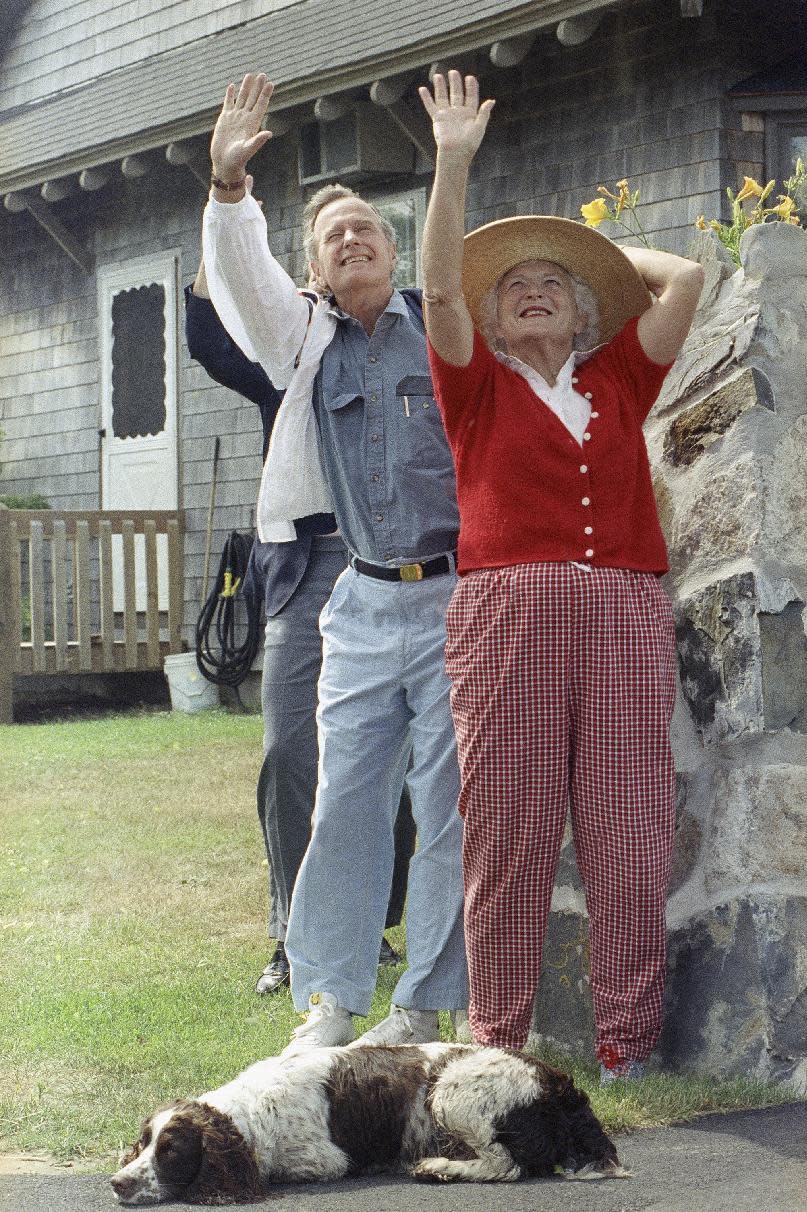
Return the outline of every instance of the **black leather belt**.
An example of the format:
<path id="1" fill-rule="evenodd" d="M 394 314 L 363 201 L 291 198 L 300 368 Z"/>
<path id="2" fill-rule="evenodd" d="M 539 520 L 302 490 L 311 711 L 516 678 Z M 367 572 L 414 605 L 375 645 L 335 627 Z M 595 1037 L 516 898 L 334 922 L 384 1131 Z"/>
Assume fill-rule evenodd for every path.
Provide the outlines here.
<path id="1" fill-rule="evenodd" d="M 444 555 L 422 562 L 406 564 L 399 567 L 382 566 L 369 563 L 355 556 L 351 556 L 350 563 L 353 568 L 360 573 L 380 580 L 400 582 L 414 582 L 438 575 L 443 575 L 453 571 L 456 564 L 456 556 L 453 552 L 453 559 Z"/>

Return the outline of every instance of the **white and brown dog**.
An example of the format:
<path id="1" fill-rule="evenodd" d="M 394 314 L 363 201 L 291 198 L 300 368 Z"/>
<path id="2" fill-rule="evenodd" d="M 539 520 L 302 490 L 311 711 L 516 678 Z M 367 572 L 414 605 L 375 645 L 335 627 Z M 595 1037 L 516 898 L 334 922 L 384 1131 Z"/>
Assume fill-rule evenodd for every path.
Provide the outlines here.
<path id="1" fill-rule="evenodd" d="M 177 1199 L 202 1205 L 260 1200 L 271 1183 L 333 1180 L 359 1173 L 408 1170 L 416 1179 L 439 1181 L 514 1181 L 523 1177 L 547 1177 L 561 1167 L 568 1178 L 625 1177 L 614 1148 L 591 1109 L 587 1096 L 564 1074 L 531 1057 L 504 1049 L 436 1043 L 417 1046 L 328 1048 L 260 1061 L 216 1091 L 166 1107 L 145 1121 L 140 1137 L 110 1181 L 121 1205 L 147 1205 Z"/>

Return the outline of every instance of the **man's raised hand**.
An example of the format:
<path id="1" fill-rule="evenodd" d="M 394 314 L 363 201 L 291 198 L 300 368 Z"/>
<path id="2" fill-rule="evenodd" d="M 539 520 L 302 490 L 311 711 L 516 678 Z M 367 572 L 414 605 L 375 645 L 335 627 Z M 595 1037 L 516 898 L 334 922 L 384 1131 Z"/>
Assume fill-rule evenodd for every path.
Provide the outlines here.
<path id="1" fill-rule="evenodd" d="M 433 96 L 428 87 L 422 86 L 418 91 L 426 111 L 431 119 L 439 156 L 470 163 L 482 141 L 495 102 L 489 99 L 479 104 L 479 88 L 477 78 L 469 74 L 463 78 L 459 71 L 453 69 L 448 72 L 448 81 L 442 74 L 435 74 L 433 81 Z"/>
<path id="2" fill-rule="evenodd" d="M 223 106 L 214 129 L 211 144 L 211 157 L 214 175 L 227 182 L 243 179 L 245 166 L 249 160 L 271 137 L 271 131 L 261 129 L 273 90 L 273 86 L 264 73 L 245 75 L 237 94 L 233 83 L 227 87 Z"/>

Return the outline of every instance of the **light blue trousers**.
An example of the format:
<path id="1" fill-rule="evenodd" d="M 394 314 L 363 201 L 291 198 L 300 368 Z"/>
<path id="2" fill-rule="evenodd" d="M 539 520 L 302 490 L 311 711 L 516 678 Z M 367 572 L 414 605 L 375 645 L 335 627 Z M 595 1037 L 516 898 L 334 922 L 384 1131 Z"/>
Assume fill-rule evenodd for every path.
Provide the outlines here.
<path id="1" fill-rule="evenodd" d="M 369 1010 L 377 976 L 377 958 L 385 921 L 394 857 L 393 828 L 410 751 L 413 763 L 407 775 L 419 844 L 410 864 L 406 915 L 408 967 L 392 995 L 395 1004 L 423 1010 L 456 1010 L 467 1006 L 468 989 L 462 917 L 461 822 L 457 809 L 459 777 L 445 663 L 445 611 L 455 583 L 453 574 L 411 583 L 378 581 L 348 569 L 341 575 L 319 620 L 323 639 L 323 663 L 319 686 L 319 779 L 312 835 L 293 892 L 286 942 L 295 1008 L 305 1010 L 312 992 L 329 992 L 343 1008 L 364 1016 Z"/>

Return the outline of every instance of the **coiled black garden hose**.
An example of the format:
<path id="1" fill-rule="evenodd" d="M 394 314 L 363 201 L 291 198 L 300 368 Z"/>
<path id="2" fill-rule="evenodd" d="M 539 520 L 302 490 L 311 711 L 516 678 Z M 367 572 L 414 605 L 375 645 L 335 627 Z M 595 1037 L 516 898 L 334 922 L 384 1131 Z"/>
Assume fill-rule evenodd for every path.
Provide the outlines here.
<path id="1" fill-rule="evenodd" d="M 243 589 L 253 541 L 252 537 L 233 530 L 226 540 L 213 587 L 202 608 L 197 622 L 195 639 L 197 666 L 207 681 L 235 688 L 245 679 L 251 668 L 260 642 L 261 603 L 259 599 L 244 593 Z"/>

